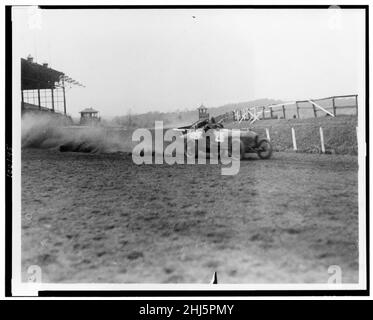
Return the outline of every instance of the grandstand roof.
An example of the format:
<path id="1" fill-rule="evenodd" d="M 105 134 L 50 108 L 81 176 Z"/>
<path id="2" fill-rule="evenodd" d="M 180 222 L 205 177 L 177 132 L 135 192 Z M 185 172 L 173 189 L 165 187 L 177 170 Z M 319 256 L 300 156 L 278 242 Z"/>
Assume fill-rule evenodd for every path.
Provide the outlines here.
<path id="1" fill-rule="evenodd" d="M 32 58 L 30 59 L 25 59 L 21 58 L 21 90 L 49 89 L 55 88 L 55 84 L 59 82 L 64 73 L 53 69 L 49 68 L 47 64 L 42 65 L 37 63 L 33 62 Z"/>

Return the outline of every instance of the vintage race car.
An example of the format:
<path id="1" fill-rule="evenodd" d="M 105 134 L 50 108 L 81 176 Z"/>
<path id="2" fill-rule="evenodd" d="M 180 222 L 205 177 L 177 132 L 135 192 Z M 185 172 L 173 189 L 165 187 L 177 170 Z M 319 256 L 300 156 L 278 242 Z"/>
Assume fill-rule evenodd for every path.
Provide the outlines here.
<path id="1" fill-rule="evenodd" d="M 183 132 L 185 144 L 186 157 L 199 157 L 197 156 L 205 151 L 208 157 L 211 152 L 218 152 L 218 155 L 226 155 L 236 160 L 241 160 L 250 153 L 256 153 L 262 159 L 267 159 L 271 157 L 272 153 L 272 146 L 269 140 L 264 138 L 260 139 L 258 134 L 251 130 L 239 130 L 238 133 L 224 128 L 221 123 L 211 123 L 207 120 L 199 121 L 189 127 L 183 127 L 178 129 Z M 232 141 L 239 144 L 240 151 L 238 155 L 232 152 Z M 195 140 L 194 147 L 192 143 L 188 143 L 189 140 Z M 203 144 L 203 148 L 199 147 Z"/>

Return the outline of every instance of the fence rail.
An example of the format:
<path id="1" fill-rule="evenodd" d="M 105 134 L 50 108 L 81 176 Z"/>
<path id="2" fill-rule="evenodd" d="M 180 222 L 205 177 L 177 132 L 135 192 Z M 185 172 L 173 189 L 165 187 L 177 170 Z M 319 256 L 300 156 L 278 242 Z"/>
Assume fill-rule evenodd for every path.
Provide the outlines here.
<path id="1" fill-rule="evenodd" d="M 352 110 L 352 114 L 358 114 L 358 95 L 354 94 L 355 95 L 348 95 L 332 96 L 324 98 L 301 100 L 279 104 L 263 106 L 256 106 L 232 111 L 234 121 L 248 121 L 253 122 L 260 119 L 284 119 L 289 118 L 289 113 L 291 118 L 303 118 L 318 117 L 322 115 L 330 116 L 334 117 L 339 115 L 338 110 L 347 109 Z M 342 105 L 337 103 L 343 100 L 349 99 L 348 104 Z M 310 112 L 307 116 L 303 110 L 309 110 Z M 352 99 L 355 104 L 350 104 Z"/>

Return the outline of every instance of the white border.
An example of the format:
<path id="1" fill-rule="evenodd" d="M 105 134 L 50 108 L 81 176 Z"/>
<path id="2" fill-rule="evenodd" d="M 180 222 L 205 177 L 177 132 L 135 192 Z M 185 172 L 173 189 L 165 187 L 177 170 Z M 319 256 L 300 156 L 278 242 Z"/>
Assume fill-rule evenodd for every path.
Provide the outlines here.
<path id="1" fill-rule="evenodd" d="M 142 290 L 257 290 L 289 290 L 289 296 L 292 290 L 359 290 L 366 289 L 365 286 L 366 281 L 365 276 L 366 257 L 365 252 L 366 249 L 365 242 L 366 237 L 365 230 L 365 152 L 366 148 L 364 139 L 365 133 L 365 98 L 359 93 L 359 105 L 360 109 L 358 118 L 359 128 L 358 132 L 359 138 L 358 144 L 359 152 L 358 160 L 359 164 L 359 250 L 359 284 L 343 284 L 339 285 L 327 284 L 242 284 L 235 285 L 225 284 L 210 285 L 206 284 L 85 284 L 47 284 L 21 283 L 21 243 L 20 239 L 21 221 L 20 217 L 21 207 L 20 177 L 21 167 L 21 162 L 17 160 L 21 158 L 21 139 L 20 128 L 18 128 L 21 122 L 19 110 L 20 92 L 20 65 L 19 60 L 13 62 L 13 154 L 13 261 L 12 293 L 16 296 L 37 295 L 37 290 Z M 192 1 L 187 3 L 178 1 L 165 1 L 161 4 L 186 4 L 190 5 L 195 4 L 228 4 L 221 1 Z M 54 1 L 40 1 L 39 4 L 60 4 Z M 229 4 L 248 4 L 247 1 L 235 1 Z M 140 3 L 133 1 L 126 1 L 127 5 L 133 4 L 137 5 Z M 153 1 L 146 1 L 145 4 L 160 4 Z M 253 297 L 230 297 L 237 299 L 255 298 Z M 111 1 L 104 4 L 125 4 Z M 13 54 L 16 50 L 16 44 L 13 40 Z M 103 4 L 92 0 L 89 4 Z M 299 2 L 291 1 L 286 4 L 299 4 Z M 274 4 L 266 1 L 256 4 Z M 70 5 L 75 3 L 69 1 L 64 3 Z M 186 299 L 194 299 L 197 297 L 186 297 Z M 341 2 L 331 1 L 341 5 Z M 212 297 L 218 301 L 219 297 Z M 14 1 L 15 5 L 20 1 Z M 202 297 L 203 300 L 209 297 Z M 165 298 L 158 298 L 161 300 Z"/>

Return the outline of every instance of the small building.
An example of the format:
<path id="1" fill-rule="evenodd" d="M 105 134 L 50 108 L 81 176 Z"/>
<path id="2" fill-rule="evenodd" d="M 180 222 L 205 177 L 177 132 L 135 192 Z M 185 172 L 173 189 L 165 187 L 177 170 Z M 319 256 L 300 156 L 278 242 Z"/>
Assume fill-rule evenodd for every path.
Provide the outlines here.
<path id="1" fill-rule="evenodd" d="M 83 125 L 96 125 L 100 122 L 99 111 L 96 110 L 92 108 L 87 108 L 81 111 L 80 112 L 81 116 L 80 120 L 80 124 Z"/>
<path id="2" fill-rule="evenodd" d="M 207 118 L 208 120 L 209 116 L 209 113 L 207 113 L 207 109 L 202 103 L 201 106 L 197 108 L 199 115 L 199 119 L 203 119 Z"/>

